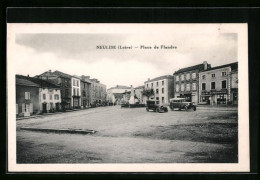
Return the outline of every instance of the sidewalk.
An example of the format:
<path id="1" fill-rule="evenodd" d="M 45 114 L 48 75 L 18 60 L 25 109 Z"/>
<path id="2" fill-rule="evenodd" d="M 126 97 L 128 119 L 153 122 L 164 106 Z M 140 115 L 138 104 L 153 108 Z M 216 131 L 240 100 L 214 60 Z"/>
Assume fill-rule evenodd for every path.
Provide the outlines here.
<path id="1" fill-rule="evenodd" d="M 84 110 L 91 109 L 93 108 L 86 108 L 84 109 L 79 109 L 67 110 L 64 112 L 60 112 L 50 113 L 46 113 L 39 115 L 35 115 L 24 117 L 19 117 L 15 119 L 17 120 L 21 120 L 26 119 L 37 118 L 47 116 L 61 114 L 71 112 Z"/>

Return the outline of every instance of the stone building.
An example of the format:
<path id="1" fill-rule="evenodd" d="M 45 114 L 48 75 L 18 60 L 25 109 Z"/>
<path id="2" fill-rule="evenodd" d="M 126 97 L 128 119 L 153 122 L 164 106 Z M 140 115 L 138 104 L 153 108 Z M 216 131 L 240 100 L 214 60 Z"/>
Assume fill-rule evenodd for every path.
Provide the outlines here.
<path id="1" fill-rule="evenodd" d="M 89 87 L 88 86 L 89 92 L 89 97 L 90 95 L 89 101 L 91 105 L 99 103 L 100 104 L 106 101 L 106 85 L 102 84 L 99 80 L 94 78 L 90 79 L 90 76 L 85 76 L 83 75 L 82 74 L 81 79 L 87 82 Z"/>
<path id="2" fill-rule="evenodd" d="M 23 116 L 29 116 L 29 115 L 42 112 L 42 113 L 53 112 L 61 110 L 61 106 L 60 104 L 61 102 L 60 87 L 50 82 L 40 79 L 26 76 L 16 75 L 16 106 L 17 114 L 23 113 Z"/>
<path id="3" fill-rule="evenodd" d="M 36 78 L 45 80 L 53 83 L 58 86 L 59 86 L 61 95 L 61 105 L 63 110 L 70 109 L 72 108 L 71 103 L 72 96 L 72 92 L 71 75 L 58 71 L 51 72 L 53 71 L 49 70 L 39 75 L 35 76 Z"/>
<path id="4" fill-rule="evenodd" d="M 143 95 L 144 85 L 140 86 L 134 88 L 134 92 L 136 97 L 139 101 L 140 104 L 145 104 L 146 102 L 144 100 Z"/>
<path id="5" fill-rule="evenodd" d="M 108 90 L 107 88 L 107 100 L 110 104 L 111 103 L 115 104 L 120 105 L 123 97 L 123 93 L 128 92 L 130 92 L 131 88 L 131 87 L 121 85 L 117 85 L 117 86 L 109 88 Z"/>
<path id="6" fill-rule="evenodd" d="M 198 104 L 199 100 L 199 72 L 203 71 L 201 70 L 206 70 L 210 68 L 212 66 L 205 61 L 201 64 L 200 64 L 193 66 L 188 67 L 180 69 L 173 74 L 174 76 L 174 97 L 176 97 L 185 98 L 187 101 L 192 102 L 196 104 Z"/>
<path id="7" fill-rule="evenodd" d="M 88 79 L 84 77 L 86 76 L 81 76 L 81 82 L 80 80 L 81 86 L 81 92 L 82 96 L 81 97 L 82 102 L 81 103 L 84 109 L 85 108 L 90 107 L 90 104 L 91 100 L 90 102 L 91 88 L 91 84 L 92 82 Z"/>
<path id="8" fill-rule="evenodd" d="M 201 71 L 199 75 L 200 81 L 199 96 L 200 94 L 199 103 L 202 104 L 237 104 L 238 102 L 238 64 L 236 61 L 235 63 L 227 64 L 211 68 L 211 69 Z"/>
<path id="9" fill-rule="evenodd" d="M 151 99 L 156 100 L 157 104 L 168 104 L 170 99 L 174 97 L 174 80 L 173 76 L 169 75 L 165 75 L 163 76 L 157 77 L 153 79 L 148 79 L 148 80 L 144 82 L 144 89 L 153 89 L 154 91 L 154 96 L 153 96 L 148 99 Z M 143 97 L 143 102 L 146 103 L 147 97 Z"/>

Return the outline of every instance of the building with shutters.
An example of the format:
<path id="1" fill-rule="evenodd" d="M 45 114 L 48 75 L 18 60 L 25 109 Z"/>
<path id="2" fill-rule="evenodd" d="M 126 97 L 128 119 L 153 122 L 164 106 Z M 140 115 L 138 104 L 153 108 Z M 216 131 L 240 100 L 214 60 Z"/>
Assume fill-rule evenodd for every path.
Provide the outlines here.
<path id="1" fill-rule="evenodd" d="M 60 111 L 61 109 L 61 98 L 60 91 L 59 87 L 54 84 L 44 80 L 36 78 L 25 76 L 20 75 L 16 75 L 16 112 L 17 116 L 29 116 L 33 114 Z"/>
<path id="2" fill-rule="evenodd" d="M 238 63 L 236 62 L 219 66 L 211 68 L 207 70 L 204 70 L 199 73 L 199 79 L 200 83 L 199 94 L 200 95 L 199 99 L 199 103 L 202 104 L 238 104 Z"/>
<path id="3" fill-rule="evenodd" d="M 153 89 L 154 93 L 154 96 L 149 97 L 149 99 L 155 100 L 157 104 L 168 104 L 170 99 L 174 97 L 174 80 L 173 76 L 169 75 L 165 75 L 163 76 L 157 77 L 153 79 L 148 79 L 148 80 L 144 82 L 144 89 Z M 143 102 L 146 103 L 147 98 L 144 95 L 143 100 Z"/>
<path id="4" fill-rule="evenodd" d="M 192 102 L 196 104 L 198 104 L 199 100 L 199 72 L 203 71 L 201 70 L 206 70 L 210 68 L 212 66 L 205 61 L 201 64 L 196 65 L 180 69 L 173 74 L 174 76 L 174 97 L 178 98 L 185 98 L 188 102 Z"/>

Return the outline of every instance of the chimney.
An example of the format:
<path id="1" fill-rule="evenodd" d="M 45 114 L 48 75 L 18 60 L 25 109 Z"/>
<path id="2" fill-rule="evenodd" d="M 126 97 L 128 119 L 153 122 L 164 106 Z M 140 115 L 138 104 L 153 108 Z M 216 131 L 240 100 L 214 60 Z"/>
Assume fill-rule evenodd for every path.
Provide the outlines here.
<path id="1" fill-rule="evenodd" d="M 30 77 L 28 73 L 27 77 Z"/>
<path id="2" fill-rule="evenodd" d="M 51 73 L 53 71 L 50 70 L 47 72 Z"/>
<path id="3" fill-rule="evenodd" d="M 207 61 L 205 61 L 203 62 L 204 66 L 204 70 L 207 70 L 207 65 L 208 67 Z"/>

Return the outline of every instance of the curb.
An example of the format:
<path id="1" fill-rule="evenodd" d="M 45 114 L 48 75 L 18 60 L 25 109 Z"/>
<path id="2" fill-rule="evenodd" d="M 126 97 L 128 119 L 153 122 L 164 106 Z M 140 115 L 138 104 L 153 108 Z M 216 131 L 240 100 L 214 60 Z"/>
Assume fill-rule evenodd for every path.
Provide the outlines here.
<path id="1" fill-rule="evenodd" d="M 97 132 L 98 131 L 90 130 L 74 129 L 54 129 L 40 128 L 36 128 L 24 127 L 19 128 L 22 130 L 35 131 L 41 132 L 45 132 L 50 133 L 48 132 L 55 133 L 62 133 L 77 134 L 93 134 Z"/>

